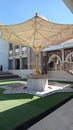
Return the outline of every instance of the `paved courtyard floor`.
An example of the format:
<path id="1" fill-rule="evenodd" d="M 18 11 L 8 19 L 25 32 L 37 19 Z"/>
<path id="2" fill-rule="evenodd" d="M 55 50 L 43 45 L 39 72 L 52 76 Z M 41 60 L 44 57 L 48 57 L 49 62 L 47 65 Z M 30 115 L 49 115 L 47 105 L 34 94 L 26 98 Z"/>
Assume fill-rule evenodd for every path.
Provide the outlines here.
<path id="1" fill-rule="evenodd" d="M 37 123 L 28 129 L 29 130 L 73 130 L 73 99 L 71 100 L 55 111 L 51 114 L 47 116 Z"/>
<path id="2" fill-rule="evenodd" d="M 30 90 L 27 86 L 27 82 L 25 82 L 25 83 L 21 81 L 16 81 L 18 82 L 8 85 L 2 86 L 3 89 L 3 86 L 6 90 L 5 89 L 4 94 L 8 94 L 19 93 L 27 93 L 35 95 L 42 97 L 55 93 L 60 92 L 73 92 L 73 88 L 71 88 L 71 84 L 66 84 L 68 83 L 64 84 L 66 83 L 53 82 L 49 82 L 48 85 L 48 89 L 43 91 L 36 91 Z"/>

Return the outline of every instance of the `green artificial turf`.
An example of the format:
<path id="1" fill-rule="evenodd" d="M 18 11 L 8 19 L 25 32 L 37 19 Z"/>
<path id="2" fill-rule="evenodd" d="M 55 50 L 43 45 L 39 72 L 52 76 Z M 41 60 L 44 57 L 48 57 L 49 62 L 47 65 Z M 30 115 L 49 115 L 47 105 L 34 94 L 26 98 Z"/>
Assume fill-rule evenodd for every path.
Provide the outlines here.
<path id="1" fill-rule="evenodd" d="M 4 89 L 1 89 L 0 87 L 0 130 L 11 130 L 28 120 L 38 115 L 43 112 L 45 112 L 45 111 L 59 103 L 65 99 L 71 96 L 72 94 L 73 96 L 73 93 L 58 93 L 42 98 L 40 98 L 40 97 L 27 94 L 3 94 Z"/>

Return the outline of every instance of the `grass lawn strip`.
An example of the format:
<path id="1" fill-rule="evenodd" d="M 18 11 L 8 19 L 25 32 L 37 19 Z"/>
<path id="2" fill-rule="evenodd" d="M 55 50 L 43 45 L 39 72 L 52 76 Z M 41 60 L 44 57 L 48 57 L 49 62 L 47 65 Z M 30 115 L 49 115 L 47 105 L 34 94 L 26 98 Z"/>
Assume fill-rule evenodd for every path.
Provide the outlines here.
<path id="1" fill-rule="evenodd" d="M 73 93 L 58 93 L 42 98 L 40 98 L 36 96 L 25 94 L 15 94 L 7 95 L 5 94 L 4 96 L 3 91 L 3 89 L 0 89 L 0 129 L 3 130 L 11 130 L 20 125 L 24 123 L 24 122 L 29 120 L 44 112 L 52 107 L 56 105 L 65 99 L 71 96 L 72 94 L 73 96 Z"/>

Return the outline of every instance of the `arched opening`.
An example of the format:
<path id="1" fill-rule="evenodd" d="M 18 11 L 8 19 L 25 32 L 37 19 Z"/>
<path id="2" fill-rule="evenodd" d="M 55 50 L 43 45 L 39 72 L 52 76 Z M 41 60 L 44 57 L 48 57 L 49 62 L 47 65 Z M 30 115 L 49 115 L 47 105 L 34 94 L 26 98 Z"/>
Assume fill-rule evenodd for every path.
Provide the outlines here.
<path id="1" fill-rule="evenodd" d="M 66 59 L 64 65 L 65 70 L 71 73 L 73 73 L 73 52 L 69 53 L 66 57 Z"/>
<path id="2" fill-rule="evenodd" d="M 60 70 L 60 68 L 61 58 L 57 55 L 54 54 L 50 56 L 48 62 L 48 70 Z"/>

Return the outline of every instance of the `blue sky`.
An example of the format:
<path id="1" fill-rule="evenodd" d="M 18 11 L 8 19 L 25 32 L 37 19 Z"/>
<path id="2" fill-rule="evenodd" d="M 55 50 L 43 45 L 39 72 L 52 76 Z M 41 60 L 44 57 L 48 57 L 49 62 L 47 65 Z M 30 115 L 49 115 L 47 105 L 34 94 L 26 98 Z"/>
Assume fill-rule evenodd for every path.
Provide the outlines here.
<path id="1" fill-rule="evenodd" d="M 66 24 L 64 23 L 69 24 L 73 24 L 73 15 L 63 2 L 63 0 L 0 0 L 0 23 L 7 24 L 16 24 L 26 21 L 34 16 L 36 12 L 37 12 L 39 16 L 43 16 L 47 18 L 50 21 L 57 23 Z"/>

